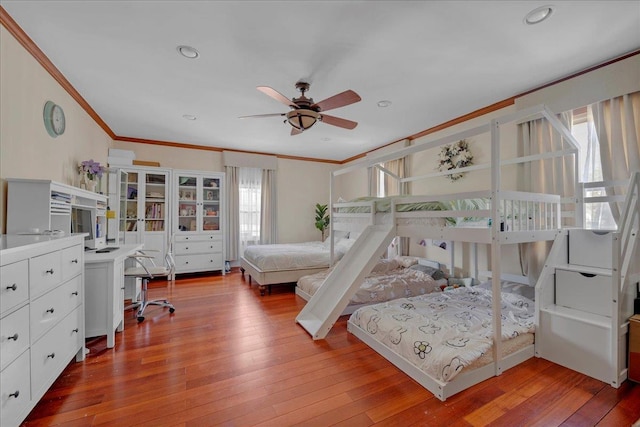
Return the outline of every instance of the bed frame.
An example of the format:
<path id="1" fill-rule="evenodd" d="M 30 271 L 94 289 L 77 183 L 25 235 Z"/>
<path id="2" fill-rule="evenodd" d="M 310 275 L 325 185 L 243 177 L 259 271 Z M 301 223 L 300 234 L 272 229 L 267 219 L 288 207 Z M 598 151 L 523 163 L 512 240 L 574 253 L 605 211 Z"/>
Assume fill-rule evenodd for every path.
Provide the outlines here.
<path id="1" fill-rule="evenodd" d="M 304 276 L 326 270 L 329 266 L 300 269 L 279 270 L 269 271 L 264 271 L 243 257 L 241 257 L 241 271 L 244 278 L 245 271 L 249 276 L 249 285 L 252 285 L 252 279 L 258 283 L 260 293 L 263 297 L 266 292 L 271 293 L 271 285 L 276 284 L 295 283 L 299 279 Z"/>
<path id="2" fill-rule="evenodd" d="M 490 246 L 491 270 L 494 277 L 502 277 L 501 245 L 554 240 L 562 228 L 561 196 L 502 190 L 501 173 L 502 166 L 528 163 L 546 158 L 571 156 L 577 166 L 577 143 L 567 128 L 545 106 L 537 106 L 493 119 L 490 123 L 429 142 L 409 146 L 390 153 L 357 161 L 347 167 L 331 172 L 330 197 L 334 201 L 336 177 L 364 168 L 378 168 L 389 174 L 380 164 L 485 133 L 491 134 L 491 162 L 448 171 L 432 173 L 417 177 L 401 178 L 394 176 L 399 183 L 408 182 L 456 173 L 487 169 L 491 171 L 491 190 L 439 196 L 414 196 L 393 198 L 390 212 L 384 213 L 376 212 L 374 202 L 369 203 L 370 208 L 367 213 L 344 213 L 338 209 L 355 205 L 350 203 L 332 204 L 331 231 L 361 231 L 362 235 L 337 266 L 327 278 L 324 284 L 302 310 L 295 320 L 316 339 L 324 338 L 362 279 L 372 269 L 372 263 L 365 259 L 365 252 L 373 256 L 388 236 L 416 237 L 486 244 Z M 501 373 L 534 355 L 533 347 L 503 357 L 502 347 L 500 281 L 492 281 L 494 338 L 493 363 L 460 375 L 451 382 L 445 384 L 432 378 L 386 348 L 381 348 L 357 328 L 350 326 L 349 330 L 434 394 L 442 399 L 479 382 Z M 506 123 L 514 123 L 544 117 L 562 137 L 565 145 L 561 151 L 502 160 L 500 152 L 500 127 Z M 434 201 L 469 199 L 484 198 L 491 201 L 487 210 L 399 212 L 397 206 L 401 204 Z M 466 228 L 448 227 L 441 222 L 436 226 L 428 219 L 479 217 L 488 220 L 485 228 Z M 351 284 L 347 291 L 343 290 L 345 278 Z M 503 219 L 501 212 L 512 213 L 511 218 Z M 368 245 L 376 246 L 367 252 Z M 361 254 L 353 254 L 356 249 Z M 577 184 L 577 167 L 575 180 Z"/>

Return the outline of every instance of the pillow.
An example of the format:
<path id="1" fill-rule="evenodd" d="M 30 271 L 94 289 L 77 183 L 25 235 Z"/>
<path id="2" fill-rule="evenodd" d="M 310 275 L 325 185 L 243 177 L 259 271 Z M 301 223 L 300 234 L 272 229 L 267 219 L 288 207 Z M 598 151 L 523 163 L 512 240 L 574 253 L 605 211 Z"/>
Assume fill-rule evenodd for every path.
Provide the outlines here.
<path id="1" fill-rule="evenodd" d="M 405 256 L 396 256 L 394 259 L 399 262 L 400 266 L 404 268 L 408 268 L 418 263 L 418 259 L 417 257 Z"/>
<path id="2" fill-rule="evenodd" d="M 385 273 L 389 271 L 394 270 L 400 267 L 400 263 L 394 259 L 381 259 L 377 263 L 372 270 L 372 273 Z"/>
<path id="3" fill-rule="evenodd" d="M 416 264 L 411 266 L 410 265 L 409 269 L 420 271 L 431 276 L 434 280 L 439 280 L 445 278 L 446 278 L 446 274 L 441 270 L 437 269 L 433 267 L 421 265 L 420 264 Z"/>

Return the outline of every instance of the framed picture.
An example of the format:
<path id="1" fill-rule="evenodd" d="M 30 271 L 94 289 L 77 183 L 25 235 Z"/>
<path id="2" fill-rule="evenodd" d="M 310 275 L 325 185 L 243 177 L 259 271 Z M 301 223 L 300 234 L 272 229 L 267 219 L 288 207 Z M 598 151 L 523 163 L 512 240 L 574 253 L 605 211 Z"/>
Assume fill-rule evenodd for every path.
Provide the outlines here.
<path id="1" fill-rule="evenodd" d="M 213 193 L 212 191 L 208 191 L 207 194 L 207 200 L 213 200 Z"/>

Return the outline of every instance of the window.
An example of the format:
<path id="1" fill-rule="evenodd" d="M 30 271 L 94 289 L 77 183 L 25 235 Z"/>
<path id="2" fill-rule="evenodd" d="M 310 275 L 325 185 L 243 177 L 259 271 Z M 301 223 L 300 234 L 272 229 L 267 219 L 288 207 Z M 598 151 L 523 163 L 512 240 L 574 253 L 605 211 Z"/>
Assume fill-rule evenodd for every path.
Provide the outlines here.
<path id="1" fill-rule="evenodd" d="M 603 180 L 601 160 L 600 155 L 599 144 L 593 120 L 588 107 L 583 107 L 572 112 L 572 134 L 576 139 L 579 144 L 579 170 L 578 174 L 580 182 L 595 182 Z M 590 203 L 585 205 L 585 228 L 592 229 L 616 229 L 616 224 L 608 203 L 604 202 L 600 203 Z M 591 197 L 606 196 L 604 188 L 593 188 L 586 192 L 585 197 Z"/>
<path id="2" fill-rule="evenodd" d="M 260 240 L 261 208 L 261 179 L 262 173 L 261 169 L 255 168 L 239 168 L 239 243 L 240 253 L 243 253 L 247 246 L 252 245 L 259 244 Z"/>

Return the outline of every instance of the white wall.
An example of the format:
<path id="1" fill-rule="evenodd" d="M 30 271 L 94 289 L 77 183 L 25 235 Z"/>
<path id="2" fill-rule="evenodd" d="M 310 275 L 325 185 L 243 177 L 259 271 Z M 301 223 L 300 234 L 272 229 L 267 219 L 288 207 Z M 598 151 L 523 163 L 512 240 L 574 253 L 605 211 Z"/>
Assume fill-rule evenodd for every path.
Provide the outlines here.
<path id="1" fill-rule="evenodd" d="M 0 220 L 3 233 L 6 228 L 6 178 L 25 178 L 48 179 L 76 186 L 80 182 L 76 167 L 80 162 L 91 158 L 105 165 L 111 139 L 79 105 L 39 64 L 17 41 L 4 27 L 0 26 Z M 66 120 L 66 129 L 64 134 L 55 138 L 50 137 L 45 129 L 43 121 L 43 107 L 48 99 L 63 107 Z"/>

